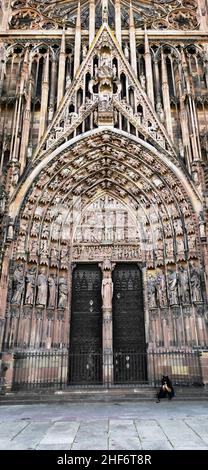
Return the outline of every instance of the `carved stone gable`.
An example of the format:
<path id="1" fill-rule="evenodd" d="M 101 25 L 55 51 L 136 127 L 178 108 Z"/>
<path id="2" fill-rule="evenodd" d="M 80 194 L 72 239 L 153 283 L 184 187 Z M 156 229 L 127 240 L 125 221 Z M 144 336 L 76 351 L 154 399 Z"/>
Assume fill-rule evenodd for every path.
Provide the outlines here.
<path id="1" fill-rule="evenodd" d="M 75 131 L 80 128 L 87 118 L 91 120 L 91 126 L 89 130 L 98 126 L 116 126 L 119 119 L 124 119 L 126 123 L 126 128 L 133 126 L 137 134 L 152 144 L 161 151 L 174 155 L 175 151 L 172 142 L 158 116 L 151 104 L 144 89 L 137 78 L 127 58 L 124 54 L 108 24 L 104 22 L 94 41 L 61 102 L 54 118 L 49 126 L 34 155 L 34 159 L 41 158 L 53 151 L 63 143 L 76 135 Z M 126 84 L 134 97 L 134 103 L 129 96 L 124 96 Z"/>

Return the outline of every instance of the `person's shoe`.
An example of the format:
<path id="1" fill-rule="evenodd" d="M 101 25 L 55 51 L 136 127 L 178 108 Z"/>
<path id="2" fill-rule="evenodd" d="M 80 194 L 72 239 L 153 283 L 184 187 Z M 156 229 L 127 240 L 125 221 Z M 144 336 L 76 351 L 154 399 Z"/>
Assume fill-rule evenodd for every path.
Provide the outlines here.
<path id="1" fill-rule="evenodd" d="M 160 403 L 160 400 L 156 400 L 156 403 Z"/>

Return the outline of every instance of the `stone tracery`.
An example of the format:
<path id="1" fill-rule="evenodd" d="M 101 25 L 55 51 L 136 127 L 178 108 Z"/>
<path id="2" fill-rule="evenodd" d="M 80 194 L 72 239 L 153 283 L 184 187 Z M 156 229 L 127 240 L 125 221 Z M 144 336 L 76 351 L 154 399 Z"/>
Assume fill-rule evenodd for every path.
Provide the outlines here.
<path id="1" fill-rule="evenodd" d="M 78 1 L 64 1 L 54 5 L 44 2 L 39 2 L 35 0 L 24 0 L 12 3 L 13 14 L 9 24 L 11 28 L 25 27 L 26 28 L 46 28 L 49 23 L 51 28 L 61 28 L 65 25 L 72 28 L 76 26 L 77 10 Z M 132 0 L 132 5 L 135 24 L 136 28 L 141 28 L 146 24 L 149 28 L 156 27 L 156 21 L 162 21 L 168 28 L 179 29 L 196 29 L 199 25 L 196 13 L 197 4 L 195 0 L 172 0 L 168 2 L 158 1 L 150 2 L 140 0 L 140 2 Z M 127 28 L 130 22 L 129 9 L 129 1 L 121 0 L 121 22 L 122 28 Z M 89 3 L 84 0 L 80 2 L 82 7 L 81 24 L 86 30 L 89 26 L 89 13 L 90 7 Z M 110 25 L 113 29 L 115 26 L 115 7 L 114 2 L 109 1 L 107 18 Z M 96 18 L 96 27 L 98 28 L 102 25 L 101 4 L 101 0 L 95 0 Z M 37 22 L 37 16 L 41 20 Z"/>

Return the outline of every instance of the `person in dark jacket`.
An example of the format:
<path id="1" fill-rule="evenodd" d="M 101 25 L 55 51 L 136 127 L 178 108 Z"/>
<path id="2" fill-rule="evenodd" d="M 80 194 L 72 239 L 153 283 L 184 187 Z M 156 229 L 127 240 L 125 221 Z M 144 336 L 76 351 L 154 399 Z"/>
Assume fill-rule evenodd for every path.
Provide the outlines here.
<path id="1" fill-rule="evenodd" d="M 157 403 L 159 403 L 161 398 L 166 398 L 167 396 L 170 401 L 174 396 L 174 391 L 171 380 L 170 380 L 168 376 L 164 376 L 164 374 L 161 381 L 161 386 L 159 391 L 157 394 Z"/>

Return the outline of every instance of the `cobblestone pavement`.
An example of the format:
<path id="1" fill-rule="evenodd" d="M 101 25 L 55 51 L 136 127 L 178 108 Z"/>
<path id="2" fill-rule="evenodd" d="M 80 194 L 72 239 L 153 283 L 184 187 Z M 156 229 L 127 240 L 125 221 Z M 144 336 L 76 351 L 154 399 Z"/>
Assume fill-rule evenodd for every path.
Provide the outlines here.
<path id="1" fill-rule="evenodd" d="M 141 450 L 208 449 L 208 409 L 207 402 L 192 401 L 186 402 L 171 402 L 165 401 L 158 404 L 151 402 L 134 401 L 130 402 L 98 403 L 70 403 L 30 405 L 0 405 L 0 450 L 52 449 L 59 450 Z"/>

